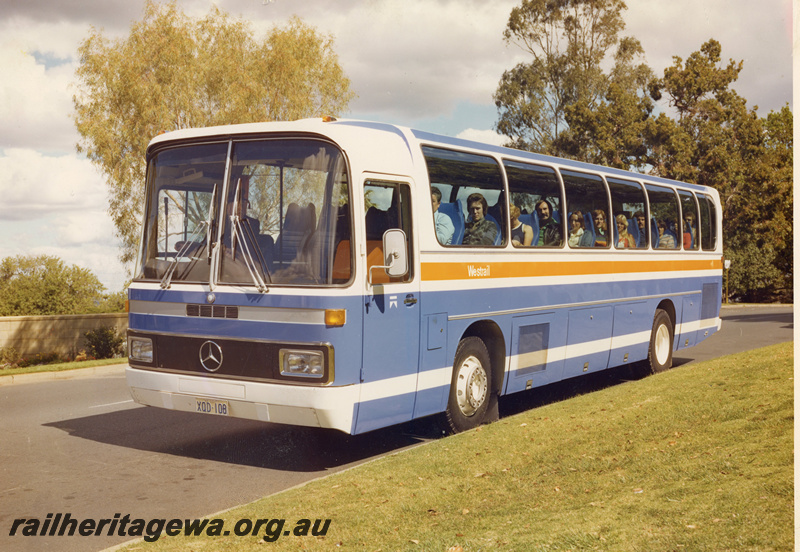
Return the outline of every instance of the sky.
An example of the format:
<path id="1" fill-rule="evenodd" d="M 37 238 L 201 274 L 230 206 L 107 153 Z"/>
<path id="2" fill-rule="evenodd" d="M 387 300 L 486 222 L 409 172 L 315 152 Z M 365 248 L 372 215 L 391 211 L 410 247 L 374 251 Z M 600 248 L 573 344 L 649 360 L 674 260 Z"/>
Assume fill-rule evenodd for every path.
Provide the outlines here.
<path id="1" fill-rule="evenodd" d="M 132 23 L 142 17 L 143 0 L 1 0 L 0 7 L 0 256 L 51 254 L 92 271 L 111 293 L 121 290 L 131 270 L 118 262 L 119 246 L 107 208 L 107 187 L 97 169 L 75 149 L 79 138 L 72 120 L 77 47 L 93 26 L 109 38 L 126 37 Z M 503 42 L 503 34 L 510 12 L 522 0 L 177 0 L 187 16 L 204 17 L 213 6 L 249 21 L 258 38 L 296 15 L 334 40 L 334 49 L 356 95 L 347 117 L 393 123 L 448 135 L 495 143 L 504 141 L 492 131 L 498 115 L 492 98 L 503 72 L 530 58 L 517 46 Z M 637 38 L 644 47 L 647 64 L 660 76 L 676 55 L 685 59 L 711 37 L 722 43 L 722 59 L 742 60 L 745 66 L 733 88 L 764 116 L 792 102 L 792 0 L 628 0 L 625 35 Z"/>

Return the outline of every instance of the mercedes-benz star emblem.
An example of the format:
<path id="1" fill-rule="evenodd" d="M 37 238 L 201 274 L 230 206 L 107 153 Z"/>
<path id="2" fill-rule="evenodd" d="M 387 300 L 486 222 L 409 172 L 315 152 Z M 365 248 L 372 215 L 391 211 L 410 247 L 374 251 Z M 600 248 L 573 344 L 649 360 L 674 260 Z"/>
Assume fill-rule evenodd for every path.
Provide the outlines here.
<path id="1" fill-rule="evenodd" d="M 209 372 L 216 372 L 221 366 L 223 362 L 223 356 L 221 347 L 216 343 L 212 341 L 206 341 L 201 346 L 199 352 L 199 358 L 202 366 Z"/>

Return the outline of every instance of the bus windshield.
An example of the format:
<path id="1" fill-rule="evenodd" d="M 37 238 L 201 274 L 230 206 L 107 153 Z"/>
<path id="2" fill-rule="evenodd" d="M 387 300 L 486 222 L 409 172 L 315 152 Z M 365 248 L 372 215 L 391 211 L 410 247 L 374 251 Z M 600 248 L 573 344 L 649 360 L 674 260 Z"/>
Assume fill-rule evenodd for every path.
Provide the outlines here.
<path id="1" fill-rule="evenodd" d="M 348 283 L 352 273 L 349 187 L 344 157 L 336 147 L 327 142 L 305 139 L 275 139 L 183 146 L 159 151 L 151 157 L 148 167 L 147 203 L 142 256 L 138 279 L 159 280 L 165 288 L 176 282 L 235 284 L 255 287 L 263 291 L 272 285 L 332 285 Z"/>

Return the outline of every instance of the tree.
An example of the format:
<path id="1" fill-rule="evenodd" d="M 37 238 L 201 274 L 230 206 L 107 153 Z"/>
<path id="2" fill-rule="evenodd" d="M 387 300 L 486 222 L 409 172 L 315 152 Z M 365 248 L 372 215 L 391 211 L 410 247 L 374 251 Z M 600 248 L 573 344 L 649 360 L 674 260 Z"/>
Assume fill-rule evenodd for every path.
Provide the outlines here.
<path id="1" fill-rule="evenodd" d="M 788 106 L 764 119 L 757 116 L 757 107 L 748 110 L 746 101 L 731 88 L 742 68 L 742 62 L 729 61 L 723 65 L 721 61 L 721 44 L 712 38 L 685 61 L 675 56 L 673 65 L 665 70 L 664 77 L 651 83 L 651 94 L 656 101 L 665 93 L 677 116 L 673 120 L 663 113 L 649 123 L 645 136 L 649 151 L 647 160 L 654 173 L 670 178 L 712 186 L 719 191 L 723 205 L 723 233 L 727 257 L 733 261 L 730 284 L 735 294 L 751 299 L 764 299 L 780 293 L 790 293 L 792 269 L 792 115 Z"/>
<path id="2" fill-rule="evenodd" d="M 645 63 L 636 64 L 636 59 L 644 55 L 640 42 L 631 38 L 624 38 L 620 42 L 614 57 L 615 65 L 605 81 L 605 88 L 602 98 L 597 98 L 593 103 L 587 97 L 565 107 L 565 120 L 568 126 L 556 140 L 557 149 L 565 155 L 588 162 L 630 170 L 634 170 L 642 166 L 648 153 L 643 138 L 655 104 L 646 91 L 655 74 Z"/>
<path id="3" fill-rule="evenodd" d="M 6 257 L 0 263 L 0 316 L 77 314 L 97 311 L 97 306 L 103 302 L 104 287 L 91 271 L 74 265 L 68 266 L 58 257 L 42 255 L 34 257 L 30 256 Z"/>
<path id="4" fill-rule="evenodd" d="M 494 98 L 500 114 L 495 130 L 511 139 L 509 145 L 522 149 L 586 159 L 608 156 L 607 145 L 604 152 L 593 151 L 580 133 L 570 134 L 569 117 L 588 127 L 596 125 L 591 114 L 602 104 L 607 103 L 609 109 L 615 109 L 613 102 L 625 97 L 626 102 L 631 102 L 629 85 L 634 84 L 643 89 L 641 79 L 646 81 L 649 69 L 642 65 L 634 66 L 634 59 L 643 52 L 636 39 L 619 37 L 625 23 L 621 15 L 626 6 L 622 0 L 523 0 L 520 6 L 512 10 L 504 35 L 505 41 L 518 45 L 532 56 L 531 62 L 520 64 L 503 74 Z M 615 68 L 610 77 L 601 68 L 607 56 L 615 50 Z M 649 114 L 647 102 L 635 107 L 633 117 L 637 119 L 642 108 Z M 629 117 L 626 106 L 614 115 Z M 621 129 L 628 124 L 616 122 Z M 601 131 L 596 127 L 594 132 L 599 135 Z"/>
<path id="5" fill-rule="evenodd" d="M 246 22 L 233 19 L 216 7 L 203 19 L 191 19 L 181 12 L 174 2 L 160 4 L 147 0 L 142 21 L 133 24 L 127 38 L 111 41 L 95 28 L 79 46 L 80 64 L 76 73 L 79 83 L 73 101 L 75 109 L 74 121 L 81 138 L 78 147 L 104 174 L 109 190 L 109 210 L 121 242 L 121 260 L 126 263 L 134 258 L 140 233 L 145 169 L 144 157 L 148 140 L 162 132 L 185 128 L 260 121 L 289 120 L 312 116 L 337 115 L 346 109 L 353 95 L 333 48 L 333 41 L 295 18 L 284 28 L 275 28 L 262 40 L 257 40 Z"/>
<path id="6" fill-rule="evenodd" d="M 504 36 L 507 42 L 514 42 L 531 54 L 533 59 L 505 72 L 494 98 L 500 114 L 495 129 L 512 139 L 508 145 L 710 186 L 719 191 L 723 207 L 723 240 L 726 257 L 733 261 L 730 284 L 733 293 L 747 299 L 790 299 L 793 270 L 792 230 L 793 172 L 792 113 L 788 106 L 762 119 L 733 88 L 744 62 L 722 61 L 720 42 L 710 39 L 684 61 L 677 55 L 660 79 L 641 60 L 645 53 L 636 39 L 619 35 L 625 27 L 621 14 L 626 5 L 620 0 L 524 0 L 512 10 Z M 607 75 L 600 68 L 613 51 L 613 65 Z M 668 108 L 654 116 L 655 102 L 666 100 Z"/>

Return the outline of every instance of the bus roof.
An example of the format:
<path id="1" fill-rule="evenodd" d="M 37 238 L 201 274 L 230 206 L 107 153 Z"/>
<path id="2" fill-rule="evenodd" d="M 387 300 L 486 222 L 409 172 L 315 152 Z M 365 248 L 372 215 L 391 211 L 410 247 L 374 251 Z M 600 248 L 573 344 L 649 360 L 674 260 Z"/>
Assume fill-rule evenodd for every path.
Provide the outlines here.
<path id="1" fill-rule="evenodd" d="M 162 133 L 151 140 L 148 146 L 148 155 L 153 147 L 165 143 L 203 138 L 218 138 L 225 139 L 238 136 L 278 132 L 304 132 L 327 136 L 336 141 L 348 142 L 352 139 L 364 144 L 363 138 L 365 131 L 379 135 L 394 135 L 394 139 L 401 138 L 411 154 L 412 144 L 438 146 L 457 149 L 468 149 L 476 153 L 482 152 L 486 154 L 526 161 L 552 164 L 575 170 L 597 172 L 621 178 L 641 180 L 646 183 L 675 185 L 717 195 L 714 189 L 706 186 L 669 179 L 653 175 L 588 163 L 438 134 L 387 123 L 348 119 L 322 118 L 311 118 L 287 122 L 263 122 L 184 129 Z"/>

